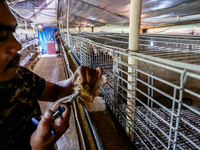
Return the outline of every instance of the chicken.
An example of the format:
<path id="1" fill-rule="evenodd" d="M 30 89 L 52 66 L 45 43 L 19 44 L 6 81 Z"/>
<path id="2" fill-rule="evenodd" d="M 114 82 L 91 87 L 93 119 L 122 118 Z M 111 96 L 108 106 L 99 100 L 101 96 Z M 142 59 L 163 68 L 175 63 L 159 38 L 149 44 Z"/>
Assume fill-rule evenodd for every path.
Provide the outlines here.
<path id="1" fill-rule="evenodd" d="M 93 47 L 93 48 L 95 55 L 96 57 L 97 55 L 98 51 L 96 46 Z"/>
<path id="2" fill-rule="evenodd" d="M 102 76 L 99 80 L 98 78 L 95 85 L 92 89 L 89 85 L 84 85 L 84 87 L 81 83 L 81 79 L 78 77 L 76 81 L 75 80 L 74 89 L 75 93 L 79 91 L 81 91 L 81 93 L 79 97 L 78 96 L 78 101 L 83 107 L 89 111 L 99 111 L 105 108 L 105 102 L 102 97 L 97 96 L 100 94 L 100 90 L 99 90 L 102 83 L 107 83 L 112 79 L 107 79 L 106 75 L 102 75 Z M 100 110 L 98 109 L 96 108 L 100 108 Z"/>

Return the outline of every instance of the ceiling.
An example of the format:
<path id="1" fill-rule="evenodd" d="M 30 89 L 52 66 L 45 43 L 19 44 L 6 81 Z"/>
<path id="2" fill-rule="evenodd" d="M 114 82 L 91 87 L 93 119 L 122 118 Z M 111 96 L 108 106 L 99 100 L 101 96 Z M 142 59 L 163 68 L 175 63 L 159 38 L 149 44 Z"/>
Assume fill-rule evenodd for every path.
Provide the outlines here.
<path id="1" fill-rule="evenodd" d="M 125 26 L 129 26 L 130 6 L 130 0 L 71 0 L 70 5 L 70 12 L 69 23 L 71 28 L 82 26 L 97 27 L 106 25 Z M 141 22 L 142 28 L 151 28 L 155 26 L 165 26 L 179 24 L 195 23 L 200 21 L 200 0 L 142 0 L 142 5 Z M 26 25 L 31 26 L 36 24 L 53 25 L 57 25 L 61 24 L 65 27 L 67 27 L 67 18 L 68 0 L 7 0 L 8 3 L 13 11 L 16 15 L 19 21 L 19 23 L 22 27 Z"/>

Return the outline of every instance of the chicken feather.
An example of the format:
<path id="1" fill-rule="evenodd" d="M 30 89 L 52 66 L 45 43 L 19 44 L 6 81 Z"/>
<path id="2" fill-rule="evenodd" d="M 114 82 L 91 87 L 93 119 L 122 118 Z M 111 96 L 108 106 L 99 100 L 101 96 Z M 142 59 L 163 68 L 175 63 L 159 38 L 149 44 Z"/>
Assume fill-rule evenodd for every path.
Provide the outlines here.
<path id="1" fill-rule="evenodd" d="M 86 109 L 91 112 L 92 111 L 102 111 L 103 107 L 105 110 L 105 102 L 102 97 L 97 96 L 100 94 L 100 90 L 99 90 L 102 83 L 104 83 L 108 84 L 108 80 L 109 81 L 112 79 L 107 79 L 106 75 L 102 75 L 101 78 L 97 79 L 97 80 L 94 87 L 92 89 L 87 83 L 86 85 L 82 85 L 81 83 L 81 79 L 82 78 L 78 77 L 74 84 L 74 91 L 76 92 L 80 91 L 81 93 L 78 99 L 78 102 Z M 91 103 L 95 102 L 94 103 L 94 104 Z"/>

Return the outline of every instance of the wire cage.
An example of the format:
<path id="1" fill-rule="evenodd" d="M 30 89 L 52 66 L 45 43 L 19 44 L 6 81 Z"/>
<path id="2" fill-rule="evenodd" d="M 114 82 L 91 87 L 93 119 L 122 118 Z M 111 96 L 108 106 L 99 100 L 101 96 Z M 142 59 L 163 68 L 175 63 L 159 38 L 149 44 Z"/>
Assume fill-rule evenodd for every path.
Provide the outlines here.
<path id="1" fill-rule="evenodd" d="M 70 34 L 71 52 L 75 55 L 82 65 L 94 68 L 101 66 L 108 78 L 113 79 L 109 83 L 101 85 L 101 91 L 108 108 L 123 129 L 129 139 L 137 148 L 142 150 L 147 149 L 171 149 L 175 150 L 190 149 L 200 149 L 200 89 L 199 84 L 200 76 L 199 56 L 199 37 L 189 36 L 185 37 L 169 35 L 149 35 L 145 34 L 140 36 L 140 48 L 138 52 L 132 52 L 128 50 L 128 34 L 97 33 L 99 34 Z M 151 42 L 153 38 L 153 45 Z"/>

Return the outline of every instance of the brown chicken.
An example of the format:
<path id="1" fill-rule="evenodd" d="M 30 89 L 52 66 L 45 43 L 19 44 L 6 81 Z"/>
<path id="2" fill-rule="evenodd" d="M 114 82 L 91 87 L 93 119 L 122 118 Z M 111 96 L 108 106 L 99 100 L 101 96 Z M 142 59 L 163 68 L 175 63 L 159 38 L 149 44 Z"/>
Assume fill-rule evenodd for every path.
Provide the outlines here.
<path id="1" fill-rule="evenodd" d="M 97 80 L 95 85 L 92 89 L 89 85 L 84 85 L 84 87 L 81 83 L 81 78 L 80 80 L 79 76 L 75 82 L 75 86 L 74 87 L 75 93 L 79 91 L 81 92 L 80 96 L 78 98 L 78 102 L 86 109 L 91 112 L 92 111 L 99 111 L 103 109 L 101 108 L 105 108 L 105 102 L 102 97 L 97 96 L 100 94 L 100 90 L 99 90 L 102 83 L 107 83 L 112 79 L 107 79 L 106 75 L 102 75 L 102 77 L 98 79 Z"/>

